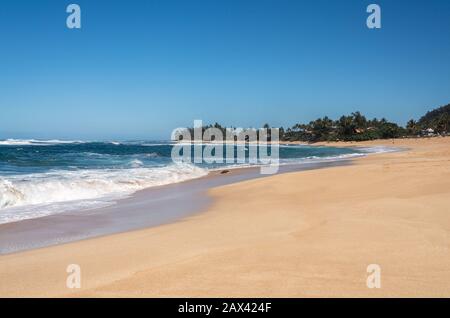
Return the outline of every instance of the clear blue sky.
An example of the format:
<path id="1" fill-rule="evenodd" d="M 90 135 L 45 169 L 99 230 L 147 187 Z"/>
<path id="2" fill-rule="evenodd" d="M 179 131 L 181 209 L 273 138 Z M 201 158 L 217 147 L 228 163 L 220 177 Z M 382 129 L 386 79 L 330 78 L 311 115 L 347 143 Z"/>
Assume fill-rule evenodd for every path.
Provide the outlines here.
<path id="1" fill-rule="evenodd" d="M 418 118 L 427 110 L 450 102 L 450 0 L 427 1 L 299 0 L 208 0 L 83 1 L 79 0 L 31 1 L 5 0 L 0 3 L 0 138 L 168 139 L 172 129 L 179 126 L 191 126 L 194 119 L 245 127 L 259 127 L 266 122 L 276 126 L 288 126 L 326 115 L 335 118 L 341 114 L 359 110 L 369 117 L 384 117 L 403 124 L 410 118 Z M 366 26 L 366 6 L 371 3 L 379 3 L 382 10 L 382 30 L 369 30 Z M 71 3 L 80 4 L 82 12 L 82 30 L 69 30 L 66 26 L 66 6 Z"/>

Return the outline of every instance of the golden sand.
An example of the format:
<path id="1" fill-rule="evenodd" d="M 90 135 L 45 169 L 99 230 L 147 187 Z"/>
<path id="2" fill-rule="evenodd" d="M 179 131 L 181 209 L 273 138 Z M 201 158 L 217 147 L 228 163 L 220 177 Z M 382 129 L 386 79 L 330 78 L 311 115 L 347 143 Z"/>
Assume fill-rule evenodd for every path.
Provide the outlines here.
<path id="1" fill-rule="evenodd" d="M 256 179 L 212 189 L 210 193 L 215 199 L 214 204 L 205 212 L 173 224 L 8 255 L 0 256 L 0 296 L 119 296 L 256 297 L 288 297 L 361 296 L 366 297 L 439 296 L 450 297 L 450 138 L 433 138 L 359 143 L 342 143 L 333 145 L 390 145 L 410 148 L 404 152 L 374 155 L 357 160 L 354 165 L 291 173 Z M 81 268 L 81 289 L 67 289 L 66 282 L 68 264 L 79 264 Z M 381 268 L 381 288 L 369 289 L 366 285 L 368 264 L 378 264 Z"/>

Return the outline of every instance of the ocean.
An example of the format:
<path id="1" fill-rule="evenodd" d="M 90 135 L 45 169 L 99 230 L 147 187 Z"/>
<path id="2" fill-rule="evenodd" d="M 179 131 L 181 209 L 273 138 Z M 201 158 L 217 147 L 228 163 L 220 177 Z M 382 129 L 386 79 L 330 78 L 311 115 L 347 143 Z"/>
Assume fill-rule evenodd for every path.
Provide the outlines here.
<path id="1" fill-rule="evenodd" d="M 84 141 L 38 140 L 9 140 L 0 140 L 0 224 L 12 222 L 70 211 L 83 210 L 112 205 L 118 200 L 129 196 L 135 192 L 146 188 L 176 183 L 205 176 L 212 170 L 223 169 L 231 169 L 248 166 L 250 163 L 216 164 L 206 164 L 174 163 L 171 158 L 173 143 L 162 141 L 90 142 Z M 364 155 L 370 152 L 380 152 L 386 149 L 362 148 L 341 148 L 301 145 L 280 145 L 279 149 L 280 165 L 299 164 L 314 162 L 342 160 Z M 247 155 L 249 151 L 249 146 L 242 145 L 245 149 Z"/>

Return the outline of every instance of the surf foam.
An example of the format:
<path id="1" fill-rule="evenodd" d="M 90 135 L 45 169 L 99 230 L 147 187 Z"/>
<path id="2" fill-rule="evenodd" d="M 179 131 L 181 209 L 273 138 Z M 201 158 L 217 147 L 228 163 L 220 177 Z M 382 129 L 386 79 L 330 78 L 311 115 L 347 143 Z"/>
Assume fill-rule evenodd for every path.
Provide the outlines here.
<path id="1" fill-rule="evenodd" d="M 14 176 L 6 178 L 0 178 L 0 224 L 31 218 L 39 217 L 65 211 L 89 207 L 95 207 L 107 204 L 146 188 L 180 182 L 204 176 L 208 173 L 206 169 L 186 164 L 173 164 L 168 166 L 147 168 L 141 167 L 126 169 L 79 170 L 73 171 L 56 171 L 45 173 Z"/>

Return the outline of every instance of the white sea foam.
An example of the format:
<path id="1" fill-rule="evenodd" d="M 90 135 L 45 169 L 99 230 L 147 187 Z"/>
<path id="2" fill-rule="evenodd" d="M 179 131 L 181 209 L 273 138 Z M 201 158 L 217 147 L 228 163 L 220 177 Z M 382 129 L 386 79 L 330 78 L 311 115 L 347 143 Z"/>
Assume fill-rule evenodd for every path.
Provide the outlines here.
<path id="1" fill-rule="evenodd" d="M 304 164 L 317 163 L 321 163 L 333 161 L 337 161 L 348 160 L 360 157 L 363 157 L 371 154 L 392 152 L 396 152 L 401 150 L 401 148 L 388 147 L 384 146 L 375 146 L 371 147 L 356 147 L 353 149 L 357 149 L 361 152 L 356 152 L 344 154 L 324 156 L 311 156 L 300 158 L 279 158 L 279 166 L 288 165 Z M 250 164 L 231 164 L 224 167 L 218 167 L 210 170 L 219 171 L 225 169 L 236 169 L 260 166 L 259 164 Z M 307 145 L 280 145 L 280 147 L 297 148 L 312 147 Z"/>
<path id="2" fill-rule="evenodd" d="M 146 146 L 148 147 L 157 146 L 162 146 L 173 145 L 176 143 L 172 142 L 168 142 L 166 143 L 142 143 L 138 145 L 142 146 Z"/>
<path id="3" fill-rule="evenodd" d="M 61 140 L 54 139 L 52 140 L 46 140 L 26 139 L 8 139 L 4 140 L 0 140 L 0 146 L 3 145 L 9 146 L 10 145 L 16 146 L 27 145 L 50 145 L 63 144 L 80 143 L 84 143 L 83 141 Z"/>
<path id="4" fill-rule="evenodd" d="M 141 167 L 126 169 L 104 170 L 57 171 L 45 173 L 15 176 L 0 179 L 0 224 L 31 218 L 39 217 L 71 210 L 95 207 L 109 204 L 134 192 L 145 188 L 179 182 L 207 175 L 207 170 L 187 164 L 173 164 L 165 167 L 145 168 Z"/>
<path id="5" fill-rule="evenodd" d="M 300 158 L 279 158 L 279 166 L 290 165 L 297 165 L 313 163 L 321 163 L 325 162 L 346 160 L 366 156 L 366 153 L 350 153 L 348 154 L 344 154 L 332 156 L 311 156 Z M 219 171 L 225 169 L 238 169 L 243 168 L 258 167 L 264 164 L 255 164 L 245 163 L 243 164 L 231 164 L 224 167 L 217 167 L 210 170 L 215 171 Z"/>
<path id="6" fill-rule="evenodd" d="M 402 148 L 386 146 L 372 146 L 370 147 L 359 147 L 355 148 L 357 149 L 364 152 L 365 153 L 385 153 L 401 151 L 402 149 Z"/>
<path id="7" fill-rule="evenodd" d="M 132 160 L 129 164 L 130 167 L 134 168 L 138 168 L 143 166 L 144 165 L 142 161 L 138 159 L 133 159 L 135 160 Z"/>

